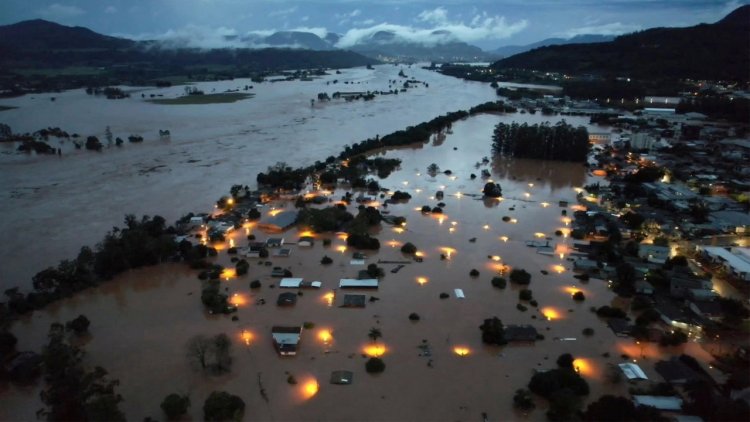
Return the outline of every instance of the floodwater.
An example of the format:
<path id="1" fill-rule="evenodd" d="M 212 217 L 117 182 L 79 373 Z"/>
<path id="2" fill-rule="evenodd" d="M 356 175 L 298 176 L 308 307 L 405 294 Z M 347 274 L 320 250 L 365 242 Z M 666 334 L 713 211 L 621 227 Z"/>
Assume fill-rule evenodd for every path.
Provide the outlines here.
<path id="1" fill-rule="evenodd" d="M 454 124 L 452 134 L 420 147 L 396 149 L 382 154 L 403 159 L 401 169 L 382 182 L 388 188 L 408 191 L 413 197 L 408 203 L 388 206 L 389 214 L 406 216 L 408 222 L 402 230 L 385 225 L 379 230 L 380 252 L 368 252 L 368 262 L 405 260 L 398 247 L 406 241 L 416 244 L 425 262 L 407 264 L 397 273 L 390 273 L 395 264 L 380 264 L 386 272 L 378 291 L 355 292 L 379 297 L 362 309 L 338 308 L 343 292 L 337 291 L 330 307 L 328 297 L 340 279 L 354 277 L 362 267 L 350 265 L 351 251 L 342 249 L 346 242 L 334 235 L 320 236 L 312 249 L 293 246 L 290 258 L 271 258 L 272 264 L 288 268 L 297 276 L 324 282 L 321 290 L 304 290 L 294 308 L 279 308 L 274 304 L 280 289 L 271 288 L 270 268 L 251 262 L 250 274 L 222 282 L 240 305 L 236 323 L 228 317 L 205 315 L 199 300 L 200 285 L 195 273 L 176 263 L 129 272 L 107 284 L 57 304 L 13 325 L 21 349 L 40 350 L 52 321 L 66 321 L 84 313 L 91 321 L 86 363 L 103 366 L 121 383 L 117 390 L 125 399 L 121 406 L 131 420 L 162 416 L 158 403 L 172 391 L 191 395 L 191 419 L 200 420 L 202 403 L 212 390 L 225 390 L 243 397 L 247 420 L 394 420 L 477 421 L 485 412 L 490 420 L 545 420 L 543 400 L 537 400 L 537 409 L 526 417 L 512 410 L 512 392 L 527 385 L 535 369 L 552 369 L 558 356 L 567 352 L 579 359 L 576 364 L 591 386 L 590 401 L 602 394 L 627 394 L 628 383 L 611 384 L 606 377 L 608 365 L 636 359 L 650 378 L 658 377 L 652 366 L 658 359 L 681 353 L 682 349 L 641 348 L 629 339 L 620 339 L 588 308 L 617 302 L 603 280 L 582 283 L 574 278 L 567 257 L 539 255 L 523 242 L 548 237 L 562 253 L 572 240 L 554 235 L 555 230 L 565 228 L 558 200 L 575 201 L 575 187 L 594 180 L 580 164 L 520 160 L 512 163 L 501 161 L 475 166 L 484 156 L 490 156 L 490 136 L 497 121 L 542 119 L 526 115 L 481 115 Z M 196 334 L 212 335 L 223 332 L 234 338 L 232 373 L 215 378 L 194 371 L 185 356 L 185 343 Z M 478 325 L 495 315 L 506 324 L 532 324 L 546 337 L 534 345 L 483 346 Z M 0 419 L 31 419 L 40 405 L 36 387 L 3 386 Z M 519 287 L 510 285 L 502 291 L 489 284 L 502 265 L 525 269 L 532 274 L 531 290 L 539 305 L 522 312 L 516 309 Z M 272 347 L 269 328 L 274 325 L 297 325 L 312 321 L 316 326 L 303 332 L 298 355 L 281 359 Z M 373 326 L 384 334 L 377 345 L 384 350 L 385 372 L 376 376 L 365 373 L 363 352 L 373 343 L 366 336 Z M 469 177 L 485 168 L 491 170 L 493 180 L 502 184 L 505 200 L 483 201 L 470 195 L 480 193 L 484 180 Z M 439 202 L 432 198 L 436 190 L 444 190 L 445 218 L 423 215 L 416 209 Z M 353 371 L 353 385 L 339 386 L 327 383 L 333 370 Z M 453 175 L 427 176 L 426 167 L 433 162 Z M 693 344 L 686 346 L 700 361 L 710 359 Z M 587 295 L 583 303 L 574 302 L 570 295 L 579 289 Z M 333 258 L 334 264 L 325 267 L 318 263 L 324 254 Z M 248 285 L 250 280 L 260 279 L 264 287 L 252 291 Z M 419 346 L 426 341 L 432 356 L 420 356 Z M 244 244 L 243 229 L 230 238 L 238 245 Z M 230 257 L 221 251 L 216 261 L 228 266 Z M 452 290 L 462 288 L 466 299 L 456 299 Z M 296 230 L 284 234 L 289 242 L 297 240 Z M 590 338 L 581 334 L 588 326 L 596 331 Z M 413 311 L 422 317 L 417 323 L 407 318 Z M 333 238 L 331 247 L 322 246 L 322 237 Z M 295 386 L 286 382 L 289 373 L 299 381 Z M 470 278 L 469 270 L 479 269 L 480 277 Z M 252 228 L 260 241 L 269 236 Z M 321 330 L 331 335 L 327 342 L 322 341 Z M 451 295 L 447 300 L 438 298 L 442 291 Z M 269 400 L 260 396 L 261 383 Z M 516 219 L 503 223 L 504 215 Z M 319 388 L 307 387 L 314 380 Z"/>
<path id="2" fill-rule="evenodd" d="M 206 93 L 240 89 L 252 84 L 253 98 L 229 104 L 193 105 L 161 105 L 145 102 L 140 95 L 160 94 L 167 98 L 182 95 L 185 87 L 156 88 L 129 88 L 131 99 L 115 100 L 89 96 L 82 90 L 33 95 L 1 100 L 0 104 L 20 107 L 0 113 L 0 123 L 8 124 L 15 133 L 33 132 L 46 127 L 59 127 L 71 134 L 96 135 L 104 144 L 107 125 L 114 136 L 126 140 L 123 148 L 106 148 L 100 153 L 74 149 L 71 142 L 60 143 L 52 137 L 52 145 L 63 149 L 63 157 L 16 154 L 16 145 L 0 144 L 0 213 L 6 237 L 0 246 L 0 286 L 4 289 L 17 285 L 29 289 L 31 276 L 43 268 L 75 255 L 82 245 L 92 245 L 114 226 L 122 224 L 125 213 L 161 215 L 171 222 L 189 212 L 208 209 L 233 184 L 255 185 L 255 174 L 280 161 L 296 167 L 340 153 L 344 145 L 418 124 L 450 111 L 465 109 L 497 97 L 489 85 L 452 78 L 414 66 L 403 68 L 408 77 L 429 83 L 429 87 L 417 86 L 397 95 L 378 96 L 374 101 L 334 101 L 310 105 L 319 92 L 388 91 L 390 80 L 396 80 L 395 89 L 403 83 L 397 72 L 402 68 L 386 64 L 370 70 L 362 68 L 348 69 L 315 80 L 256 84 L 246 79 L 195 84 Z M 126 139 L 131 134 L 144 136 L 144 144 L 130 144 Z M 171 140 L 160 140 L 158 130 L 171 130 Z"/>

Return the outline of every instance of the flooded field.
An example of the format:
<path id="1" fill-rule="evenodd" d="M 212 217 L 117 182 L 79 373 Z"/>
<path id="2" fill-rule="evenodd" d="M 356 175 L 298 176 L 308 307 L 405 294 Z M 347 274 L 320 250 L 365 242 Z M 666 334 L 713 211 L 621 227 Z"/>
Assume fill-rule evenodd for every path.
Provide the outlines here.
<path id="1" fill-rule="evenodd" d="M 383 225 L 378 234 L 382 246 L 378 252 L 367 251 L 367 263 L 409 260 L 398 250 L 405 241 L 415 243 L 425 261 L 408 263 L 397 274 L 390 271 L 397 265 L 380 263 L 386 273 L 377 291 L 352 291 L 381 299 L 361 309 L 339 308 L 341 291 L 334 291 L 340 278 L 354 278 L 363 267 L 350 264 L 351 252 L 337 235 L 318 236 L 313 248 L 291 247 L 291 257 L 270 259 L 274 265 L 290 269 L 295 276 L 324 282 L 320 290 L 303 290 L 294 307 L 276 307 L 279 288 L 271 288 L 270 268 L 251 261 L 250 274 L 221 281 L 239 306 L 238 321 L 205 314 L 200 303 L 200 284 L 195 273 L 176 263 L 132 271 L 103 286 L 57 304 L 13 325 L 21 349 L 40 350 L 52 321 L 67 321 L 82 313 L 92 321 L 85 362 L 106 367 L 113 378 L 121 380 L 118 391 L 125 399 L 121 406 L 131 420 L 162 416 L 158 403 L 170 392 L 190 394 L 192 419 L 200 421 L 202 403 L 212 390 L 225 390 L 243 397 L 247 420 L 480 420 L 485 412 L 490 420 L 545 420 L 543 403 L 537 399 L 537 409 L 526 417 L 512 410 L 512 392 L 527 385 L 535 370 L 551 369 L 560 353 L 571 353 L 579 360 L 575 363 L 592 388 L 588 401 L 606 393 L 627 394 L 628 383 L 611 384 L 606 377 L 608 365 L 636 359 L 650 378 L 654 376 L 654 361 L 683 351 L 639 346 L 630 339 L 617 338 L 589 308 L 618 302 L 603 280 L 579 281 L 574 278 L 567 254 L 572 239 L 553 234 L 567 226 L 557 201 L 575 203 L 576 187 L 596 180 L 579 164 L 502 159 L 476 166 L 490 151 L 490 135 L 498 121 L 542 121 L 542 115 L 481 115 L 453 124 L 453 133 L 421 146 L 384 152 L 383 156 L 403 159 L 401 168 L 380 184 L 412 194 L 411 201 L 379 208 L 408 219 L 405 228 Z M 185 343 L 196 334 L 212 335 L 223 332 L 234 338 L 232 373 L 214 378 L 191 369 L 185 354 Z M 478 325 L 495 315 L 506 324 L 532 324 L 546 338 L 533 345 L 483 346 Z M 32 419 L 39 408 L 38 386 L 23 388 L 0 385 L 0 419 Z M 183 201 L 199 209 L 209 209 L 213 200 L 241 177 L 227 179 L 208 173 L 204 177 L 213 184 L 201 194 L 144 200 L 157 211 Z M 540 306 L 518 311 L 518 285 L 496 290 L 489 282 L 505 266 L 525 269 L 533 276 L 529 287 Z M 274 325 L 298 325 L 312 321 L 315 327 L 303 331 L 298 356 L 280 358 L 272 347 L 270 328 Z M 376 347 L 386 363 L 386 371 L 376 376 L 365 373 L 364 364 L 373 344 L 366 334 L 375 326 L 383 335 Z M 485 181 L 469 177 L 488 168 L 494 181 L 502 185 L 504 199 L 484 201 L 477 197 Z M 222 244 L 216 262 L 229 266 L 228 244 L 244 245 L 245 231 L 239 230 Z M 443 218 L 420 213 L 421 205 L 436 206 L 435 191 L 445 191 Z M 548 239 L 562 255 L 543 256 L 524 242 Z M 348 370 L 354 373 L 352 386 L 331 385 L 328 381 L 333 370 Z M 432 163 L 453 174 L 430 177 L 425 169 Z M 701 361 L 708 358 L 693 342 L 685 347 Z M 571 297 L 574 291 L 584 291 L 587 300 L 575 303 Z M 300 232 L 293 230 L 283 234 L 288 242 L 295 242 Z M 428 344 L 432 356 L 420 356 L 419 345 Z M 318 263 L 325 254 L 335 261 L 327 267 Z M 306 153 L 315 160 L 328 154 L 312 150 Z M 250 280 L 261 280 L 261 289 L 249 289 Z M 259 241 L 270 236 L 252 227 Z M 583 328 L 594 328 L 594 336 L 582 336 Z M 300 382 L 294 386 L 286 382 L 289 373 Z M 407 318 L 413 311 L 422 318 L 416 323 Z M 453 289 L 462 289 L 466 298 L 458 300 Z M 149 184 L 171 174 L 144 179 Z M 332 239 L 330 247 L 322 245 L 324 237 Z M 468 276 L 471 269 L 479 270 L 479 277 Z M 343 191 L 336 191 L 331 199 L 338 200 Z M 269 401 L 260 396 L 261 383 Z M 255 175 L 249 168 L 241 176 Z"/>
<path id="2" fill-rule="evenodd" d="M 14 144 L 0 144 L 0 214 L 9 235 L 0 246 L 0 287 L 30 286 L 30 277 L 40 269 L 76 254 L 82 244 L 92 245 L 115 225 L 122 225 L 124 214 L 159 214 L 172 221 L 188 212 L 208 209 L 232 183 L 255 184 L 255 175 L 279 160 L 298 167 L 340 152 L 345 145 L 414 125 L 451 111 L 466 109 L 497 97 L 488 85 L 448 77 L 413 66 L 403 68 L 408 76 L 429 84 L 429 88 L 420 85 L 398 95 L 377 96 L 373 101 L 351 101 L 309 102 L 321 92 L 379 91 L 400 87 L 404 79 L 397 76 L 401 67 L 377 65 L 374 70 L 348 68 L 316 80 L 256 84 L 246 79 L 195 84 L 208 95 L 251 86 L 255 97 L 229 104 L 185 105 L 163 105 L 148 103 L 151 94 L 173 99 L 184 94 L 184 86 L 159 89 L 123 87 L 132 97 L 116 101 L 88 95 L 82 90 L 32 95 L 0 101 L 1 105 L 19 107 L 0 113 L 0 123 L 8 124 L 15 133 L 31 132 L 52 126 L 83 136 L 96 135 L 106 145 L 104 133 L 108 125 L 114 136 L 126 140 L 122 147 L 105 148 L 101 153 L 75 149 L 71 142 L 60 143 L 53 137 L 51 144 L 62 149 L 63 157 L 16 154 Z M 145 137 L 142 144 L 130 144 L 126 138 L 132 134 Z M 159 130 L 170 130 L 170 140 L 159 140 Z"/>

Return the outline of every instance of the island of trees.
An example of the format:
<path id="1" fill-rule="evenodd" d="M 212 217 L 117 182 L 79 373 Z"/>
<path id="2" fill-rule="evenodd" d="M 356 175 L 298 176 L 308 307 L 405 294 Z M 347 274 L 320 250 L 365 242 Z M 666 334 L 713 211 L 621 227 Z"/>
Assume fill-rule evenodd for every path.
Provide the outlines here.
<path id="1" fill-rule="evenodd" d="M 537 124 L 533 125 L 513 123 L 511 124 L 499 123 L 495 128 L 493 136 L 493 152 L 498 155 L 511 158 L 526 158 L 567 161 L 585 161 L 589 150 L 588 132 L 585 127 L 574 127 L 563 120 L 553 126 L 548 123 Z"/>

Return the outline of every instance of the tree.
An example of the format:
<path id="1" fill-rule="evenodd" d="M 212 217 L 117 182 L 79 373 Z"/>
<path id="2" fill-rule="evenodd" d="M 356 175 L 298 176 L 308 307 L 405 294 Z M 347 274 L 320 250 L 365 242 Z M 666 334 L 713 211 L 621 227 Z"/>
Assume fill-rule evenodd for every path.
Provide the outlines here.
<path id="1" fill-rule="evenodd" d="M 213 337 L 212 342 L 212 349 L 214 357 L 214 369 L 216 373 L 230 372 L 232 362 L 231 351 L 232 342 L 225 333 L 220 333 Z"/>
<path id="2" fill-rule="evenodd" d="M 556 362 L 559 368 L 567 369 L 571 369 L 571 370 L 575 369 L 573 364 L 574 360 L 573 356 L 568 353 L 566 353 L 559 356 Z"/>
<path id="3" fill-rule="evenodd" d="M 498 198 L 502 196 L 502 190 L 500 184 L 489 182 L 484 185 L 483 192 L 484 196 L 492 198 Z"/>
<path id="4" fill-rule="evenodd" d="M 165 397 L 160 406 L 163 411 L 169 420 L 174 420 L 178 419 L 186 413 L 190 405 L 190 401 L 189 396 L 172 393 Z"/>
<path id="5" fill-rule="evenodd" d="M 487 344 L 496 345 L 503 345 L 507 344 L 507 340 L 504 337 L 504 326 L 501 320 L 496 317 L 484 319 L 482 326 L 479 327 L 482 332 L 482 341 Z"/>
<path id="6" fill-rule="evenodd" d="M 213 391 L 206 400 L 203 407 L 204 417 L 205 421 L 237 421 L 241 420 L 244 413 L 245 405 L 244 401 L 239 397 L 223 391 Z"/>
<path id="7" fill-rule="evenodd" d="M 526 270 L 522 269 L 513 269 L 509 277 L 511 282 L 514 283 L 524 285 L 528 285 L 531 280 L 531 276 Z"/>
<path id="8" fill-rule="evenodd" d="M 571 369 L 567 368 L 559 368 L 548 371 L 536 373 L 532 377 L 528 386 L 531 391 L 541 396 L 550 399 L 555 392 L 564 389 L 569 389 L 575 394 L 581 396 L 589 394 L 589 388 L 588 384 L 578 373 Z"/>
<path id="9" fill-rule="evenodd" d="M 378 339 L 382 337 L 382 335 L 381 330 L 375 327 L 374 327 L 372 328 L 371 328 L 368 334 L 368 336 L 372 341 L 376 343 Z"/>
<path id="10" fill-rule="evenodd" d="M 88 332 L 88 328 L 91 323 L 85 315 L 79 315 L 78 317 L 66 323 L 66 329 L 73 331 L 75 334 L 80 336 Z"/>
<path id="11" fill-rule="evenodd" d="M 410 242 L 406 242 L 401 248 L 401 252 L 408 255 L 412 255 L 416 253 L 417 251 L 417 247 L 413 244 Z"/>
<path id="12" fill-rule="evenodd" d="M 186 347 L 188 359 L 193 362 L 198 364 L 201 369 L 207 369 L 209 366 L 210 355 L 212 346 L 209 338 L 203 335 L 196 335 L 189 340 Z"/>
<path id="13" fill-rule="evenodd" d="M 503 289 L 506 287 L 507 283 L 504 277 L 493 277 L 491 281 L 492 286 L 496 288 Z"/>
<path id="14" fill-rule="evenodd" d="M 525 389 L 518 389 L 515 393 L 513 399 L 513 404 L 514 408 L 525 412 L 529 412 L 535 408 L 535 404 L 532 396 L 530 391 Z"/>
<path id="15" fill-rule="evenodd" d="M 551 395 L 549 399 L 550 405 L 546 414 L 548 419 L 551 421 L 567 421 L 572 420 L 581 407 L 581 398 L 570 389 L 568 388 L 562 388 Z"/>
<path id="16" fill-rule="evenodd" d="M 366 362 L 365 366 L 366 372 L 371 373 L 382 373 L 385 369 L 385 365 L 384 361 L 380 358 L 376 357 L 372 357 Z"/>
<path id="17" fill-rule="evenodd" d="M 0 357 L 1 357 L 11 352 L 15 349 L 15 345 L 17 344 L 17 339 L 12 333 L 5 331 L 0 331 Z"/>
<path id="18" fill-rule="evenodd" d="M 529 301 L 533 298 L 532 291 L 529 289 L 523 289 L 519 291 L 519 300 L 525 301 Z"/>

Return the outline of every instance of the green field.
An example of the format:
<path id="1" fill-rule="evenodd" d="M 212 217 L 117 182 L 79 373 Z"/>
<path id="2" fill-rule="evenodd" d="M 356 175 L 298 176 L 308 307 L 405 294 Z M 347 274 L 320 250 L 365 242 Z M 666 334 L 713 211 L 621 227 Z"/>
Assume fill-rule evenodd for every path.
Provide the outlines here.
<path id="1" fill-rule="evenodd" d="M 218 93 L 216 94 L 192 95 L 186 95 L 181 97 L 168 99 L 160 99 L 146 100 L 148 102 L 165 105 L 191 105 L 210 104 L 231 103 L 253 97 L 255 94 L 239 93 Z"/>
<path id="2" fill-rule="evenodd" d="M 14 109 L 18 108 L 13 106 L 8 106 L 0 105 L 0 112 L 3 111 Z"/>

